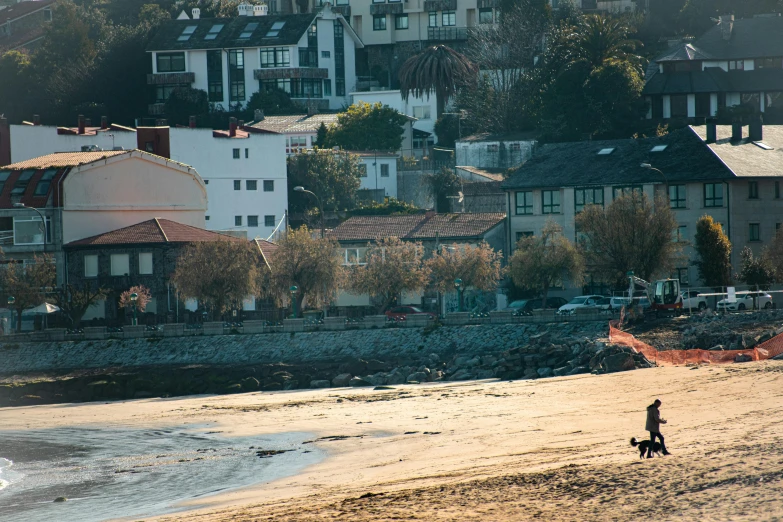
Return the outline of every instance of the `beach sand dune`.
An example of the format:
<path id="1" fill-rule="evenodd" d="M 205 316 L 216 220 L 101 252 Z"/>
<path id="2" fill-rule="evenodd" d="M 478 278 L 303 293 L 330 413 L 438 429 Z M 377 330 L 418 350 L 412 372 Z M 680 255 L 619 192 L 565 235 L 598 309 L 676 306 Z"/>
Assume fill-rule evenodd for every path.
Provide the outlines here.
<path id="1" fill-rule="evenodd" d="M 191 511 L 159 518 L 168 521 L 342 520 L 361 521 L 423 520 L 746 520 L 783 520 L 783 362 L 768 361 L 743 365 L 657 368 L 602 376 L 589 375 L 514 382 L 472 382 L 401 386 L 386 390 L 337 389 L 137 401 L 119 403 L 48 406 L 0 410 L 0 423 L 20 428 L 101 424 L 143 426 L 198 424 L 232 435 L 290 432 L 313 433 L 312 443 L 327 451 L 328 458 L 294 476 L 182 505 Z M 641 460 L 628 439 L 644 437 L 645 407 L 656 398 L 662 399 L 661 414 L 670 422 L 662 429 L 672 456 Z"/>

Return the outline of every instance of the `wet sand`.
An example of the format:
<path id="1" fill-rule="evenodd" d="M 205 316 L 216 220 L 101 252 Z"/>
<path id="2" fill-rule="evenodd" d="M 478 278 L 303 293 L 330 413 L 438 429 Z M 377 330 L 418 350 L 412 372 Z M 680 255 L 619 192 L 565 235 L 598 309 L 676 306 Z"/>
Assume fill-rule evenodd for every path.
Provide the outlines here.
<path id="1" fill-rule="evenodd" d="M 391 390 L 341 389 L 132 401 L 117 403 L 30 407 L 0 410 L 0 424 L 18 429 L 102 425 L 136 427 L 196 424 L 212 427 L 231 437 L 290 432 L 314 433 L 311 444 L 326 451 L 327 458 L 291 477 L 177 506 L 194 510 L 157 518 L 161 520 L 229 521 L 274 520 L 675 520 L 783 520 L 783 361 L 768 361 L 716 367 L 657 368 L 603 376 L 588 375 L 516 382 L 475 382 L 398 386 Z M 663 431 L 672 456 L 640 461 L 629 437 L 644 438 L 645 407 L 656 397 L 662 400 L 661 414 L 669 420 Z"/>

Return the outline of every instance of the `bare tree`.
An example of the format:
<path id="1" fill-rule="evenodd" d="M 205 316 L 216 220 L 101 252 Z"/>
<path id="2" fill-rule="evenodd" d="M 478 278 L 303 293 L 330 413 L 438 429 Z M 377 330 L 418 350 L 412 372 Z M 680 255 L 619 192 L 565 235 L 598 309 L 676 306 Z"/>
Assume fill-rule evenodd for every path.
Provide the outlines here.
<path id="1" fill-rule="evenodd" d="M 517 244 L 517 248 L 510 260 L 510 274 L 515 284 L 522 287 L 540 290 L 542 295 L 542 305 L 545 309 L 550 288 L 562 285 L 566 280 L 578 285 L 582 282 L 584 271 L 584 260 L 577 247 L 562 234 L 562 227 L 552 221 L 548 221 L 539 236 L 522 237 Z"/>
<path id="2" fill-rule="evenodd" d="M 630 193 L 618 197 L 606 208 L 596 205 L 589 206 L 577 216 L 576 225 L 585 239 L 584 244 L 588 265 L 598 275 L 620 287 L 626 284 L 626 273 L 633 270 L 641 279 L 651 280 L 654 276 L 670 273 L 684 245 L 674 237 L 678 224 L 665 196 L 657 198 L 653 204 L 645 194 L 633 189 Z"/>
<path id="3" fill-rule="evenodd" d="M 93 286 L 89 282 L 85 282 L 83 286 L 66 285 L 58 292 L 54 296 L 56 304 L 67 317 L 71 320 L 71 324 L 74 328 L 78 327 L 83 316 L 92 305 L 101 300 L 106 298 L 108 291 L 104 288 L 97 285 Z"/>
<path id="4" fill-rule="evenodd" d="M 424 249 L 420 242 L 404 242 L 396 237 L 389 237 L 378 241 L 373 245 L 369 246 L 366 257 L 366 265 L 356 267 L 350 275 L 349 282 L 349 287 L 352 292 L 358 294 L 364 293 L 382 298 L 381 312 L 385 312 L 403 292 L 414 292 L 424 289 L 428 281 L 430 270 L 423 260 Z"/>
<path id="5" fill-rule="evenodd" d="M 342 256 L 340 256 L 338 243 L 331 239 L 313 237 L 312 231 L 303 226 L 295 230 L 289 229 L 285 237 L 280 241 L 272 259 L 264 288 L 264 293 L 273 297 L 280 303 L 286 303 L 291 295 L 290 290 L 292 286 L 297 286 L 297 313 L 306 304 L 326 304 L 332 299 L 343 280 Z"/>
<path id="6" fill-rule="evenodd" d="M 13 296 L 13 303 L 8 306 L 17 312 L 17 322 L 16 329 L 20 333 L 22 322 L 22 314 L 26 309 L 34 307 L 44 303 L 47 292 L 51 290 L 55 283 L 56 275 L 56 267 L 51 256 L 46 254 L 41 256 L 34 256 L 33 263 L 27 265 L 17 261 L 9 262 L 2 274 L 2 288 L 9 299 Z"/>
<path id="7" fill-rule="evenodd" d="M 486 241 L 477 246 L 455 244 L 451 246 L 443 245 L 440 251 L 426 261 L 425 265 L 430 269 L 434 286 L 441 292 L 453 291 L 455 279 L 461 279 L 464 287 L 486 292 L 492 291 L 496 289 L 503 272 L 501 261 L 502 253 L 493 250 Z M 464 293 L 460 296 L 464 298 Z"/>
<path id="8" fill-rule="evenodd" d="M 149 289 L 142 285 L 137 285 L 121 293 L 119 300 L 119 307 L 131 307 L 135 305 L 137 310 L 143 313 L 152 298 L 151 294 Z M 132 298 L 132 294 L 136 294 L 136 298 L 135 303 Z"/>
<path id="9" fill-rule="evenodd" d="M 226 240 L 193 243 L 185 247 L 177 260 L 172 280 L 183 297 L 196 299 L 214 314 L 224 314 L 231 305 L 238 306 L 246 297 L 257 294 L 258 290 L 261 259 L 248 241 L 226 239 Z"/>

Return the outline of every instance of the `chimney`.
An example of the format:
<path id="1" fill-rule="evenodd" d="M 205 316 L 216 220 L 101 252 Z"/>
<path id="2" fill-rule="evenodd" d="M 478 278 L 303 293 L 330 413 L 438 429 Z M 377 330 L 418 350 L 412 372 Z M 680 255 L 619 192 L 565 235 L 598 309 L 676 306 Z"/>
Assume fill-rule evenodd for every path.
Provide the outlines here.
<path id="1" fill-rule="evenodd" d="M 78 115 L 78 134 L 84 134 L 85 132 L 85 119 L 84 115 Z"/>
<path id="2" fill-rule="evenodd" d="M 256 109 L 254 112 L 254 119 L 256 122 L 263 121 L 265 118 L 264 111 L 260 109 Z"/>
<path id="3" fill-rule="evenodd" d="M 253 14 L 253 16 L 267 16 L 268 14 L 268 7 L 265 3 L 260 5 L 256 5 L 252 6 Z"/>
<path id="4" fill-rule="evenodd" d="M 229 119 L 229 135 L 230 137 L 234 137 L 236 136 L 237 124 L 237 120 L 234 116 Z"/>
<path id="5" fill-rule="evenodd" d="M 189 115 L 189 128 L 194 129 L 196 128 L 196 122 L 197 120 L 195 115 L 191 115 L 190 117 Z"/>
<path id="6" fill-rule="evenodd" d="M 193 20 L 197 20 L 200 19 L 200 9 L 198 8 L 193 8 L 192 11 L 192 18 Z"/>
<path id="7" fill-rule="evenodd" d="M 33 116 L 33 125 L 35 125 L 37 126 L 41 125 L 40 116 L 41 115 L 35 114 Z"/>
<path id="8" fill-rule="evenodd" d="M 716 143 L 717 139 L 717 120 L 714 118 L 707 118 L 706 122 L 707 134 L 706 143 L 710 144 L 711 143 Z"/>
<path id="9" fill-rule="evenodd" d="M 732 123 L 732 133 L 731 142 L 738 142 L 743 139 L 742 132 L 742 127 L 743 127 L 742 123 Z"/>
<path id="10" fill-rule="evenodd" d="M 757 114 L 752 117 L 749 126 L 749 136 L 750 140 L 755 142 L 763 140 L 763 118 L 761 114 Z"/>
<path id="11" fill-rule="evenodd" d="M 91 127 L 92 125 L 92 123 L 91 118 L 86 118 L 85 121 L 85 127 Z"/>
<path id="12" fill-rule="evenodd" d="M 312 116 L 319 113 L 318 108 L 316 103 L 312 101 L 309 101 L 307 105 L 307 114 L 308 116 Z"/>
<path id="13" fill-rule="evenodd" d="M 104 130 L 108 129 L 108 120 L 107 116 L 101 116 L 101 129 Z"/>
<path id="14" fill-rule="evenodd" d="M 245 124 L 244 120 L 238 120 L 238 129 L 242 129 L 243 128 Z"/>
<path id="15" fill-rule="evenodd" d="M 242 3 L 240 3 L 237 7 L 239 16 L 249 16 L 252 9 L 252 6 Z"/>
<path id="16" fill-rule="evenodd" d="M 723 40 L 728 41 L 731 39 L 733 31 L 734 19 L 734 15 L 721 15 L 720 18 L 720 24 L 722 35 Z"/>

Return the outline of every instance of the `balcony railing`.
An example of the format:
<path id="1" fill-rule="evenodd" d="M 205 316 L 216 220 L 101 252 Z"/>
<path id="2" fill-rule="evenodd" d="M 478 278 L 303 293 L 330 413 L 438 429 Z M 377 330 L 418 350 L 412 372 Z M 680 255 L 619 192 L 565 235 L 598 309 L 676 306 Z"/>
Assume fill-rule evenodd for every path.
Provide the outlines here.
<path id="1" fill-rule="evenodd" d="M 317 79 L 324 79 L 328 78 L 328 69 L 322 68 L 304 67 L 298 68 L 263 69 L 254 69 L 254 76 L 255 80 L 274 79 L 308 78 Z"/>
<path id="2" fill-rule="evenodd" d="M 191 72 L 177 72 L 173 73 L 167 73 L 147 74 L 147 85 L 173 84 L 189 84 L 195 82 L 195 73 Z"/>
<path id="3" fill-rule="evenodd" d="M 457 9 L 457 0 L 425 0 L 424 5 L 424 11 L 432 12 L 433 11 L 451 11 Z"/>
<path id="4" fill-rule="evenodd" d="M 403 5 L 400 3 L 394 3 L 390 4 L 372 4 L 370 7 L 370 11 L 371 15 L 378 15 L 399 14 L 403 13 Z"/>
<path id="5" fill-rule="evenodd" d="M 464 27 L 430 27 L 428 30 L 428 40 L 435 41 L 467 40 L 472 29 Z"/>
<path id="6" fill-rule="evenodd" d="M 478 0 L 478 8 L 482 9 L 487 8 L 499 8 L 500 6 L 500 1 L 498 0 Z"/>

